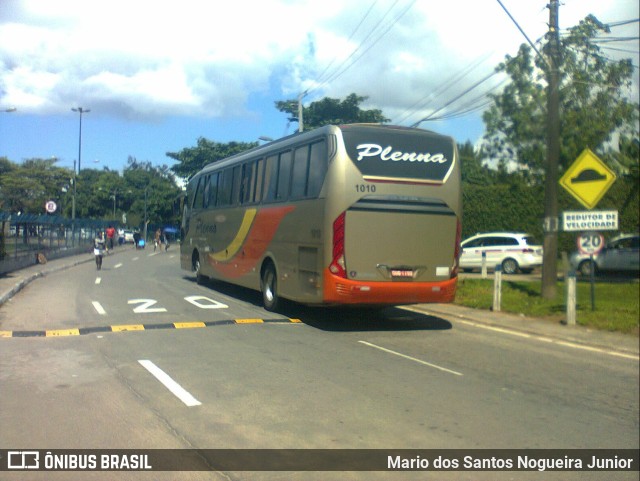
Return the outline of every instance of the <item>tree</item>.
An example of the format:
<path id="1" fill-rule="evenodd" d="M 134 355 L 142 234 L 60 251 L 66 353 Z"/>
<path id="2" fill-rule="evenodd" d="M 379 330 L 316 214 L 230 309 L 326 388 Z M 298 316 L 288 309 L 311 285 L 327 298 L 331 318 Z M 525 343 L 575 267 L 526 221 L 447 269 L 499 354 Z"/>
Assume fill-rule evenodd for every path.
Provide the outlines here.
<path id="1" fill-rule="evenodd" d="M 609 28 L 590 15 L 570 30 L 561 42 L 560 89 L 560 112 L 561 134 L 560 171 L 566 169 L 586 147 L 603 154 L 612 150 L 611 142 L 616 134 L 626 142 L 633 137 L 637 138 L 638 104 L 630 101 L 625 95 L 631 87 L 633 68 L 631 59 L 612 61 L 604 56 L 597 44 L 596 38 L 599 33 L 609 33 Z M 486 154 L 504 166 L 516 164 L 525 167 L 534 180 L 540 180 L 544 173 L 546 145 L 546 128 L 545 73 L 549 66 L 545 63 L 547 58 L 533 57 L 531 47 L 522 44 L 516 57 L 507 56 L 505 61 L 497 67 L 497 71 L 508 75 L 511 81 L 501 93 L 491 96 L 495 103 L 483 116 L 486 127 Z"/>
<path id="2" fill-rule="evenodd" d="M 123 184 L 125 190 L 123 196 L 123 206 L 127 207 L 129 225 L 143 225 L 145 218 L 151 223 L 156 225 L 165 224 L 177 224 L 180 214 L 179 209 L 175 209 L 176 202 L 181 192 L 168 166 L 154 166 L 149 162 L 140 162 L 129 156 L 128 164 L 123 173 Z"/>
<path id="3" fill-rule="evenodd" d="M 45 214 L 45 201 L 54 200 L 60 208 L 59 214 L 70 219 L 72 213 L 73 179 L 76 179 L 76 219 L 97 219 L 121 223 L 123 213 L 128 215 L 126 225 L 142 227 L 145 210 L 150 221 L 157 224 L 177 224 L 180 211 L 174 207 L 181 191 L 167 165 L 154 166 L 149 162 L 139 162 L 130 156 L 122 176 L 118 171 L 90 169 L 84 169 L 74 177 L 72 170 L 55 166 L 56 159 L 30 159 L 18 164 L 12 162 L 5 158 L 0 158 L 0 209 L 5 212 L 31 214 Z"/>
<path id="4" fill-rule="evenodd" d="M 495 172 L 487 167 L 483 162 L 481 158 L 481 153 L 476 152 L 472 143 L 468 141 L 464 144 L 458 144 L 458 150 L 461 167 L 461 179 L 463 183 L 479 185 L 488 185 L 495 182 Z"/>
<path id="5" fill-rule="evenodd" d="M 69 186 L 70 170 L 54 166 L 56 159 L 36 159 L 27 159 L 21 164 L 13 166 L 4 161 L 0 178 L 0 184 L 3 198 L 2 209 L 7 211 L 37 214 L 45 214 L 45 203 L 49 200 L 58 200 L 63 194 L 63 188 Z"/>
<path id="6" fill-rule="evenodd" d="M 247 150 L 255 147 L 259 144 L 255 142 L 246 143 L 233 141 L 228 143 L 220 143 L 200 137 L 197 142 L 197 146 L 183 149 L 179 152 L 167 152 L 166 155 L 179 162 L 170 169 L 179 176 L 187 179 L 196 173 L 209 163 L 217 161 Z"/>
<path id="7" fill-rule="evenodd" d="M 305 131 L 320 127 L 326 125 L 337 124 L 364 123 L 383 123 L 391 121 L 383 115 L 381 110 L 376 109 L 368 110 L 360 110 L 360 104 L 369 98 L 365 96 L 359 96 L 353 93 L 342 100 L 326 97 L 318 101 L 312 103 L 307 107 L 303 107 L 303 126 Z M 298 100 L 276 101 L 275 106 L 279 111 L 290 114 L 293 119 L 297 120 L 298 112 Z"/>

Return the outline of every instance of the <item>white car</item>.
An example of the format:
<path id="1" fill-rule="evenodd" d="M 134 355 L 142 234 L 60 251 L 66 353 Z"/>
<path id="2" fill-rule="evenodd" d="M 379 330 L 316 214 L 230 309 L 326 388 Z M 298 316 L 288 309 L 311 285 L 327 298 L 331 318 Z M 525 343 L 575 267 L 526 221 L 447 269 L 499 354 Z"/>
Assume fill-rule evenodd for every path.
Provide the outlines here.
<path id="1" fill-rule="evenodd" d="M 518 272 L 529 273 L 535 268 L 541 266 L 543 261 L 543 247 L 537 244 L 530 235 L 523 233 L 512 233 L 498 232 L 494 233 L 478 234 L 465 240 L 461 244 L 462 251 L 460 261 L 460 267 L 463 271 L 468 272 L 474 269 L 481 269 L 484 253 L 486 257 L 486 265 L 488 269 L 493 270 L 499 264 L 505 274 L 514 274 Z"/>

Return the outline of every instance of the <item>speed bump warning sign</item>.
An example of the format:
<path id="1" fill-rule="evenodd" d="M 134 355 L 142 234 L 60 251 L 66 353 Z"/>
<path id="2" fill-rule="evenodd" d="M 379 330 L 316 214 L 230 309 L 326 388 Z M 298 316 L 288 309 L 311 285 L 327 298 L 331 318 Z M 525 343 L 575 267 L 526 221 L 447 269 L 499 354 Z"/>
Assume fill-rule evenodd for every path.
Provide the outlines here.
<path id="1" fill-rule="evenodd" d="M 568 169 L 560 180 L 560 184 L 570 193 L 583 205 L 589 209 L 593 209 L 616 180 L 615 174 L 589 149 L 585 149 L 576 160 Z"/>

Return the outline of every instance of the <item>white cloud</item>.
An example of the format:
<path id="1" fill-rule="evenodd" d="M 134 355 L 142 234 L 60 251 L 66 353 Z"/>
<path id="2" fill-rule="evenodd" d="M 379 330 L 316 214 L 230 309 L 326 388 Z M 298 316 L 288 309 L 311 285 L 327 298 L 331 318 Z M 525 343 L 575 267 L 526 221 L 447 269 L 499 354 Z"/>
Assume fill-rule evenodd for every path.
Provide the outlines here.
<path id="1" fill-rule="evenodd" d="M 107 3 L 90 0 L 4 0 L 0 10 L 0 103 L 35 113 L 67 112 L 71 105 L 91 105 L 116 116 L 150 118 L 176 114 L 225 117 L 246 114 L 247 99 L 252 92 L 266 92 L 274 82 L 280 85 L 281 99 L 309 88 L 315 89 L 307 100 L 326 95 L 341 97 L 352 92 L 369 96 L 371 105 L 382 108 L 387 115 L 400 115 L 425 103 L 422 114 L 489 73 L 505 54 L 514 54 L 524 39 L 496 1 L 449 0 L 445 2 L 403 0 L 396 2 L 284 0 L 213 2 L 209 1 L 113 0 Z M 627 20 L 639 16 L 636 1 L 565 0 L 560 11 L 561 26 L 568 27 L 592 12 L 605 21 Z M 548 16 L 544 2 L 502 0 L 533 41 L 546 33 Z M 447 81 L 451 90 L 444 94 L 441 88 Z M 462 75 L 471 64 L 476 68 Z M 350 57 L 358 45 L 362 49 Z M 344 69 L 361 56 L 351 68 Z"/>

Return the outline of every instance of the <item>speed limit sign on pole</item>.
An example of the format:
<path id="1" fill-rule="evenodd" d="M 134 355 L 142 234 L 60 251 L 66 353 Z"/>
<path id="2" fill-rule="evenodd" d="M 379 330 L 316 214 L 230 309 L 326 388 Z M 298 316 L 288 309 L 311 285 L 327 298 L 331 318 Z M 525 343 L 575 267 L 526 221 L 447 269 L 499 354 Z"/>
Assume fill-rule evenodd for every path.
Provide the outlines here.
<path id="1" fill-rule="evenodd" d="M 56 203 L 52 200 L 45 202 L 45 210 L 50 214 L 55 212 L 57 208 L 57 207 Z"/>
<path id="2" fill-rule="evenodd" d="M 596 268 L 596 265 L 594 261 L 594 255 L 598 254 L 604 247 L 604 239 L 603 235 L 597 232 L 585 232 L 578 235 L 577 244 L 580 253 L 590 256 L 590 275 L 591 299 L 592 311 L 595 311 L 595 287 L 594 276 Z"/>
<path id="3" fill-rule="evenodd" d="M 577 241 L 577 246 L 580 252 L 581 253 L 587 255 L 595 255 L 599 253 L 604 246 L 604 236 L 597 232 L 586 232 L 579 235 Z"/>

